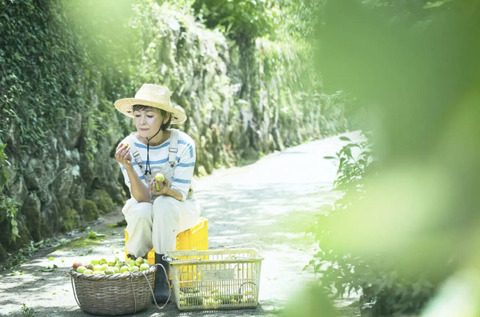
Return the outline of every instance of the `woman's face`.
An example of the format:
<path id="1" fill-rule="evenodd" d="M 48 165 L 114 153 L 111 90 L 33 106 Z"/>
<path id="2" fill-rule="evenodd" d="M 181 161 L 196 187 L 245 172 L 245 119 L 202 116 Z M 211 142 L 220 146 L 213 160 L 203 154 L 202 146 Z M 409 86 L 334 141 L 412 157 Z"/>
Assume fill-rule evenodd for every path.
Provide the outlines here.
<path id="1" fill-rule="evenodd" d="M 153 137 L 158 131 L 163 123 L 164 117 L 157 109 L 153 108 L 147 108 L 140 110 L 135 110 L 133 114 L 134 114 L 134 122 L 137 130 L 142 137 L 149 138 Z"/>

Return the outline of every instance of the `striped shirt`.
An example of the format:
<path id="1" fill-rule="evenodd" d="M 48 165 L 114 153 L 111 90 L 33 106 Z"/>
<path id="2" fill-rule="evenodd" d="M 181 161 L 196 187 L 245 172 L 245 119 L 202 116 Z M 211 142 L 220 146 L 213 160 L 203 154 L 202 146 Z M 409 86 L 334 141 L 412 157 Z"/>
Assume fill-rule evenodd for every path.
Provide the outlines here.
<path id="1" fill-rule="evenodd" d="M 177 165 L 174 167 L 173 174 L 168 172 L 171 168 L 168 162 L 169 156 L 170 139 L 159 145 L 149 147 L 149 158 L 152 175 L 144 175 L 147 156 L 147 146 L 138 140 L 134 133 L 122 140 L 122 144 L 134 140 L 134 145 L 139 153 L 142 161 L 142 169 L 132 157 L 132 163 L 135 171 L 145 185 L 148 187 L 155 174 L 159 172 L 163 173 L 168 180 L 171 188 L 179 191 L 185 200 L 189 191 L 190 186 L 193 175 L 196 157 L 195 148 L 195 144 L 191 137 L 182 131 L 178 131 L 178 151 L 176 154 Z M 131 193 L 131 184 L 125 168 L 121 164 L 121 168 L 125 181 Z"/>

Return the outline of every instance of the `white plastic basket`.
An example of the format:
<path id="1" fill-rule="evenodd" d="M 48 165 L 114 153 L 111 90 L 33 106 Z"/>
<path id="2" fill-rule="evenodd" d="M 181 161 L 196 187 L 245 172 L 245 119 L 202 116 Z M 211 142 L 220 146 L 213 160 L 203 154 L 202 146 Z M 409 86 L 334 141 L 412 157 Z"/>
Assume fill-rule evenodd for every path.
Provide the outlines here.
<path id="1" fill-rule="evenodd" d="M 168 252 L 167 256 L 170 266 L 170 270 L 176 304 L 179 310 L 201 310 L 254 308 L 258 306 L 258 299 L 262 258 L 256 249 L 225 249 L 218 250 L 197 251 L 193 250 Z"/>

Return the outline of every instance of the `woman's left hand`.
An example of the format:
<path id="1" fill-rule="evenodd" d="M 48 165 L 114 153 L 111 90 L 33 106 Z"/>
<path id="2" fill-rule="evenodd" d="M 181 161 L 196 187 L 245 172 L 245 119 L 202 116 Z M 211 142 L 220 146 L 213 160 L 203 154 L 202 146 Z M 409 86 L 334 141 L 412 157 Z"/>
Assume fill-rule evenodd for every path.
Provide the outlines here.
<path id="1" fill-rule="evenodd" d="M 155 195 L 166 195 L 169 189 L 169 183 L 167 179 L 163 179 L 165 180 L 162 182 L 158 180 L 153 179 L 150 183 L 149 186 L 151 192 Z"/>

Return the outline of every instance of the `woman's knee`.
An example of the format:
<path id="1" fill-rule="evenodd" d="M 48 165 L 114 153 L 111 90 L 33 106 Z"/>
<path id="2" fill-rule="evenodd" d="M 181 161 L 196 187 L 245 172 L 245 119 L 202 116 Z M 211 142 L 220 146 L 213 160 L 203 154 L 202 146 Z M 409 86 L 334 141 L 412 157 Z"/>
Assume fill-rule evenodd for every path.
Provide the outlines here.
<path id="1" fill-rule="evenodd" d="M 153 204 L 154 211 L 155 210 L 163 210 L 167 209 L 169 210 L 174 209 L 178 209 L 177 206 L 178 202 L 175 198 L 167 196 L 161 196 L 157 198 L 156 198 Z"/>
<path id="2" fill-rule="evenodd" d="M 161 196 L 154 200 L 153 207 L 153 213 L 154 219 L 159 216 L 162 218 L 173 218 L 178 220 L 180 207 L 179 209 L 178 202 L 175 198 L 166 196 Z"/>
<path id="3" fill-rule="evenodd" d="M 127 223 L 128 222 L 134 220 L 134 221 L 151 222 L 152 220 L 152 204 L 150 203 L 145 203 L 141 202 L 143 203 L 139 203 L 134 206 L 132 206 L 130 211 L 129 212 L 126 216 Z"/>

